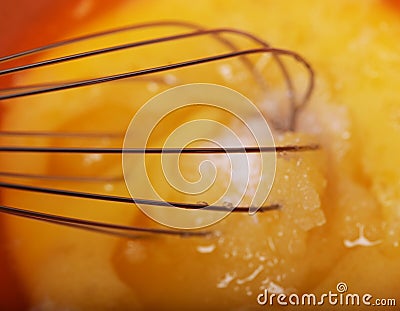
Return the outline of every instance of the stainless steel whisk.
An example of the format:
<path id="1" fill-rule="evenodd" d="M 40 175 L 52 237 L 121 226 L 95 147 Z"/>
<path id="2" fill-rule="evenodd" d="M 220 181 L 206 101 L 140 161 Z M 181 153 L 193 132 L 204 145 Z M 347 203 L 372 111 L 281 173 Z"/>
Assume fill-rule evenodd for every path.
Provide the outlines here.
<path id="1" fill-rule="evenodd" d="M 227 48 L 228 52 L 151 67 L 133 71 L 121 72 L 114 74 L 74 80 L 33 84 L 0 89 L 0 101 L 4 101 L 4 105 L 9 104 L 5 100 L 61 91 L 130 78 L 143 79 L 152 74 L 168 72 L 227 59 L 237 58 L 251 74 L 256 84 L 262 89 L 266 89 L 268 83 L 249 57 L 255 54 L 270 54 L 276 62 L 286 85 L 290 108 L 286 127 L 279 126 L 274 120 L 269 120 L 276 130 L 287 131 L 294 131 L 299 110 L 308 102 L 312 92 L 314 81 L 314 73 L 309 63 L 296 52 L 272 47 L 261 39 L 245 31 L 229 28 L 206 29 L 192 23 L 177 21 L 158 21 L 119 28 L 96 33 L 58 42 L 0 58 L 0 65 L 55 49 L 90 40 L 143 29 L 164 28 L 174 26 L 184 31 L 158 37 L 95 49 L 36 62 L 30 62 L 0 70 L 0 77 L 34 69 L 93 57 L 146 46 L 156 46 L 162 43 L 209 36 Z M 182 153 L 195 154 L 202 153 L 221 154 L 226 153 L 293 152 L 315 150 L 318 145 L 291 145 L 274 147 L 270 146 L 237 148 L 137 148 L 125 149 L 121 148 L 79 147 L 53 147 L 7 146 L 1 145 L 0 152 L 12 154 L 24 152 L 40 153 L 83 154 L 106 154 L 137 153 L 155 154 L 168 153 Z M 164 234 L 184 236 L 207 236 L 213 232 L 207 231 L 189 231 L 135 227 L 68 217 L 24 209 L 17 206 L 0 205 L 0 212 L 22 217 L 119 236 L 134 237 L 138 234 Z M 48 194 L 113 202 L 136 203 L 157 206 L 172 206 L 185 209 L 200 209 L 205 207 L 203 203 L 166 202 L 141 198 L 135 198 L 36 186 L 22 183 L 13 183 L 0 181 L 0 188 L 6 188 Z M 20 137 L 89 138 L 122 138 L 124 133 L 55 132 L 41 131 L 14 131 L 5 129 L 0 132 L 0 136 L 13 138 Z M 282 59 L 282 55 L 291 57 L 304 66 L 308 74 L 307 86 L 303 96 L 297 96 L 290 73 Z M 90 177 L 48 176 L 2 171 L 0 177 L 20 180 L 25 178 L 70 181 L 109 181 L 114 179 L 98 177 L 94 180 Z M 244 49 L 236 45 L 228 36 L 245 38 L 255 44 L 256 48 Z M 247 212 L 249 207 L 208 206 L 208 210 L 223 211 L 229 209 L 235 212 Z M 279 203 L 261 207 L 260 212 L 275 210 L 280 208 Z"/>

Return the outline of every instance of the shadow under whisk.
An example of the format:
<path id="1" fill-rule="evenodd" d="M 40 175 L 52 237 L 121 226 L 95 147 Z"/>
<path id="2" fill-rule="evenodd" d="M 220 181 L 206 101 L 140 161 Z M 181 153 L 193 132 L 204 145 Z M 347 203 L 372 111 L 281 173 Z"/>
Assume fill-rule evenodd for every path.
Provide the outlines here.
<path id="1" fill-rule="evenodd" d="M 3 107 L 13 104 L 12 100 L 43 94 L 49 94 L 116 81 L 142 81 L 162 83 L 166 86 L 171 85 L 163 74 L 231 59 L 238 60 L 243 68 L 247 71 L 257 88 L 264 92 L 269 89 L 268 82 L 255 63 L 253 56 L 271 55 L 283 79 L 288 103 L 286 126 L 282 127 L 275 119 L 268 120 L 275 130 L 286 131 L 295 131 L 297 115 L 311 97 L 314 81 L 314 73 L 309 63 L 296 52 L 272 47 L 261 39 L 247 32 L 231 28 L 207 29 L 190 23 L 177 21 L 160 21 L 129 26 L 88 35 L 51 44 L 0 58 L 0 65 L 16 62 L 20 65 L 0 69 L 0 76 L 12 76 L 38 69 L 52 70 L 52 66 L 67 65 L 75 61 L 82 61 L 101 56 L 148 47 L 156 49 L 161 44 L 207 37 L 223 47 L 224 51 L 194 58 L 185 58 L 179 61 L 175 60 L 165 63 L 127 71 L 116 69 L 108 74 L 100 74 L 88 77 L 74 76 L 53 81 L 43 81 L 27 85 L 21 85 L 0 89 L 0 98 Z M 2 126 L 0 138 L 3 142 L 0 148 L 0 154 L 11 156 L 18 154 L 61 154 L 64 158 L 76 154 L 120 155 L 124 153 L 153 155 L 168 154 L 232 154 L 285 153 L 318 150 L 318 145 L 263 146 L 238 148 L 233 147 L 181 148 L 127 148 L 117 147 L 107 148 L 96 146 L 100 139 L 115 140 L 117 146 L 125 136 L 124 130 L 120 132 L 96 131 L 92 132 L 84 131 L 66 132 L 42 130 L 38 131 L 7 129 Z M 41 180 L 79 183 L 120 182 L 124 180 L 123 175 L 111 176 L 70 176 L 57 174 L 53 175 L 2 170 L 0 176 L 4 180 L 0 182 L 0 188 L 60 196 L 102 201 L 163 207 L 172 207 L 192 210 L 203 209 L 206 205 L 208 210 L 219 212 L 231 211 L 237 213 L 248 212 L 249 206 L 240 206 L 210 205 L 202 203 L 188 203 L 136 198 L 46 187 L 20 182 L 10 182 L 5 180 L 32 181 Z M 194 236 L 211 236 L 213 231 L 196 230 L 192 231 L 135 227 L 63 216 L 24 209 L 16 206 L 0 205 L 0 212 L 36 220 L 114 235 L 135 238 L 144 234 L 165 234 L 185 237 Z M 23 62 L 33 56 L 40 58 L 57 49 L 61 51 L 75 44 L 82 43 L 91 46 L 91 40 L 106 39 L 113 36 L 117 36 L 111 44 L 94 48 L 69 54 L 44 59 L 34 62 Z M 93 142 L 86 147 L 71 147 L 24 145 L 14 145 L 21 138 L 28 139 L 46 138 L 71 140 L 82 139 Z M 298 94 L 288 68 L 283 59 L 285 56 L 301 64 L 308 74 L 305 92 Z M 130 40 L 130 33 L 148 29 L 155 30 L 160 29 L 160 35 L 140 40 Z M 282 208 L 278 203 L 260 207 L 259 212 L 273 211 Z M 236 42 L 236 37 L 250 44 L 251 48 L 244 48 Z M 163 29 L 170 27 L 178 29 L 173 33 L 165 34 Z M 119 36 L 124 36 L 128 42 L 117 43 Z"/>

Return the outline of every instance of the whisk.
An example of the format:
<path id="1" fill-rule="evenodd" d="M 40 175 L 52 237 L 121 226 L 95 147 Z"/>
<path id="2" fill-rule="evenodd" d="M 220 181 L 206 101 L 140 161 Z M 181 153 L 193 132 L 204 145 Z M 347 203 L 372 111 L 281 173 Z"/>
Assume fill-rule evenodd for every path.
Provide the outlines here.
<path id="1" fill-rule="evenodd" d="M 300 55 L 292 51 L 272 47 L 261 39 L 242 30 L 227 28 L 207 29 L 191 23 L 179 21 L 157 21 L 108 30 L 54 43 L 0 58 L 0 66 L 18 63 L 0 70 L 0 76 L 12 75 L 22 72 L 64 64 L 79 60 L 87 60 L 99 56 L 147 47 L 157 49 L 160 44 L 207 37 L 227 49 L 227 52 L 212 54 L 202 57 L 190 58 L 132 71 L 124 71 L 81 79 L 77 77 L 58 81 L 48 81 L 27 85 L 21 85 L 0 89 L 0 98 L 4 106 L 11 105 L 12 99 L 56 92 L 64 92 L 69 89 L 82 88 L 94 85 L 126 80 L 132 81 L 139 80 L 166 82 L 158 74 L 178 71 L 185 68 L 194 68 L 202 64 L 211 64 L 222 60 L 237 59 L 249 73 L 257 87 L 264 91 L 268 90 L 268 82 L 250 56 L 255 55 L 270 55 L 277 65 L 287 89 L 286 95 L 290 106 L 285 126 L 273 119 L 268 120 L 276 131 L 295 131 L 297 115 L 310 98 L 314 83 L 314 73 L 309 63 Z M 120 154 L 124 153 L 143 154 L 205 154 L 260 153 L 274 152 L 283 153 L 316 150 L 319 145 L 251 146 L 236 148 L 208 147 L 204 148 L 123 148 L 79 147 L 15 146 L 1 145 L 0 152 L 9 154 L 26 153 L 62 154 L 66 157 L 72 154 Z M 183 236 L 209 236 L 213 231 L 193 231 L 136 227 L 76 218 L 34 211 L 15 206 L 0 205 L 0 212 L 11 215 L 118 236 L 135 237 L 139 234 L 163 234 Z M 1 181 L 0 187 L 5 188 L 47 194 L 113 202 L 132 203 L 163 207 L 171 206 L 181 209 L 201 209 L 205 207 L 216 212 L 232 211 L 236 213 L 247 212 L 248 206 L 209 205 L 201 202 L 196 203 L 168 202 L 143 198 L 136 198 L 37 186 L 30 184 Z M 127 39 L 130 33 L 148 29 L 163 33 L 155 37 L 97 48 L 34 62 L 29 61 L 34 56 L 39 56 L 46 52 L 69 47 L 77 43 L 89 43 L 96 39 L 106 39 L 124 34 Z M 20 137 L 67 139 L 113 139 L 123 138 L 124 133 L 104 132 L 79 132 L 20 131 L 1 129 L 0 136 L 12 139 Z M 88 177 L 32 174 L 9 171 L 1 171 L 0 175 L 3 179 L 8 178 L 19 180 L 43 180 L 81 182 L 92 182 L 121 180 L 121 177 Z M 282 57 L 292 58 L 306 69 L 308 75 L 306 89 L 301 96 L 297 94 L 292 77 Z M 278 203 L 260 207 L 259 212 L 273 211 L 282 208 Z M 235 39 L 243 39 L 255 46 L 254 48 L 242 48 Z M 181 30 L 164 35 L 163 32 L 171 27 Z"/>

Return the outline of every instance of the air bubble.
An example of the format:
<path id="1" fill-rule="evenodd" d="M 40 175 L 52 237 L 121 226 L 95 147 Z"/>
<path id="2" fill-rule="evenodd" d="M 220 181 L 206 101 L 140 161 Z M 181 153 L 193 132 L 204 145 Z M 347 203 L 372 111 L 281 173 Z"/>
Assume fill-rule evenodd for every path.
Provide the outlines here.
<path id="1" fill-rule="evenodd" d="M 231 202 L 225 201 L 224 203 L 223 201 L 223 206 L 229 209 L 233 209 L 234 206 L 233 205 Z"/>
<path id="2" fill-rule="evenodd" d="M 212 245 L 202 246 L 197 246 L 197 251 L 200 253 L 207 254 L 205 253 L 210 253 L 214 251 L 216 247 L 215 244 L 210 244 Z"/>
<path id="3" fill-rule="evenodd" d="M 107 192 L 112 192 L 114 190 L 114 186 L 110 183 L 108 183 L 104 185 L 104 190 Z"/>

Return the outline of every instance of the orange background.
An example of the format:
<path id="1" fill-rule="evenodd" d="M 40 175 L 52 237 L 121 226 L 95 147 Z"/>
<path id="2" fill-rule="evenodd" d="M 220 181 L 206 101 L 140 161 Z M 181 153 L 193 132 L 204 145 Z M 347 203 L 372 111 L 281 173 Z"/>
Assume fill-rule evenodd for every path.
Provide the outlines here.
<path id="1" fill-rule="evenodd" d="M 75 7 L 77 7 L 82 0 L 38 0 L 34 1 L 30 0 L 0 0 L 0 56 L 6 55 L 26 49 L 31 48 L 51 42 L 55 40 L 70 27 L 75 27 L 79 26 L 71 13 Z M 13 272 L 13 267 L 12 263 L 7 256 L 7 243 L 10 243 L 11 239 L 7 239 L 1 231 L 2 225 L 2 219 L 0 214 L 0 310 L 25 310 L 27 305 L 24 299 L 24 289 L 18 281 L 18 277 Z M 93 0 L 93 8 L 88 14 L 86 19 L 90 19 L 106 11 L 112 6 L 128 0 L 118 0 L 114 1 L 104 0 Z M 400 0 L 383 0 L 387 3 L 400 12 Z M 8 80 L 0 80 L 0 86 L 4 86 Z"/>
<path id="2" fill-rule="evenodd" d="M 36 1 L 26 0 L 8 1 L 0 0 L 0 56 L 4 56 L 27 49 L 33 48 L 56 40 L 72 25 L 75 29 L 79 25 L 71 12 L 77 7 L 82 0 L 34 0 Z M 7 239 L 4 232 L 1 231 L 2 225 L 2 218 L 0 214 L 0 310 L 25 310 L 28 308 L 24 293 L 23 287 L 18 280 L 18 276 L 13 271 L 13 264 L 9 258 L 7 252 L 7 243 L 11 243 L 12 239 Z M 90 19 L 107 11 L 112 5 L 116 5 L 126 0 L 108 1 L 110 0 L 95 0 L 91 9 L 86 18 Z M 0 80 L 0 88 L 8 84 L 7 76 Z M 6 67 L 11 66 L 16 63 L 8 63 Z M 4 67 L 0 63 L 0 68 Z"/>

